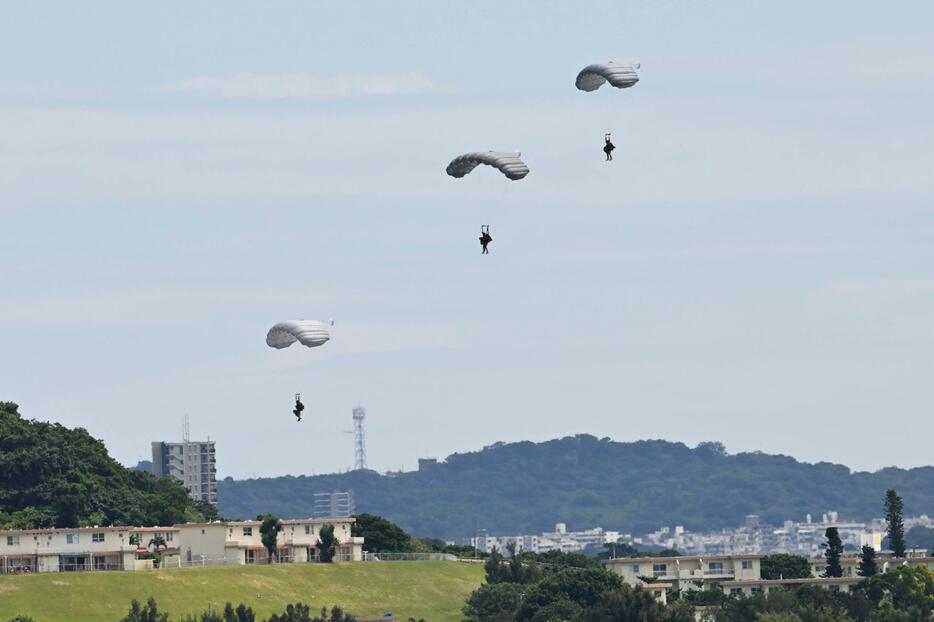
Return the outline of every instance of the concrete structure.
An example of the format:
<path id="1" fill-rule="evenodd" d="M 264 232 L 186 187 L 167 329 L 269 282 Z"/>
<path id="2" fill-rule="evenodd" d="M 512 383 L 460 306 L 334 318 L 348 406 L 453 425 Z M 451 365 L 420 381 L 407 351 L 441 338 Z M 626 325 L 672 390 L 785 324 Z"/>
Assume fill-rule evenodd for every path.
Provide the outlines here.
<path id="1" fill-rule="evenodd" d="M 98 570 L 140 570 L 153 568 L 152 552 L 160 538 L 165 544 L 159 547 L 163 568 L 202 565 L 251 564 L 268 562 L 268 554 L 261 540 L 260 521 L 234 521 L 197 524 L 181 524 L 170 527 L 98 527 L 74 529 L 52 529 L 0 531 L 0 573 L 56 572 Z M 320 561 L 320 528 L 326 524 L 332 524 L 337 542 L 336 561 L 359 561 L 363 559 L 363 538 L 351 536 L 352 518 L 326 520 L 304 519 L 282 521 L 283 529 L 278 535 L 275 563 Z"/>
<path id="2" fill-rule="evenodd" d="M 137 545 L 130 543 L 131 535 L 138 533 L 143 547 L 150 541 L 145 537 L 153 530 L 141 530 L 130 527 L 91 527 L 87 528 L 63 529 L 12 530 L 0 532 L 0 573 L 32 572 L 59 572 L 93 570 L 136 570 Z M 157 528 L 161 533 L 172 528 Z"/>
<path id="3" fill-rule="evenodd" d="M 703 589 L 705 584 L 714 583 L 722 584 L 728 581 L 760 580 L 760 555 L 738 555 L 736 556 L 701 556 L 618 558 L 607 560 L 604 563 L 609 570 L 621 576 L 624 582 L 634 585 L 642 585 L 647 588 L 654 588 L 658 582 L 669 584 L 675 589 L 682 590 Z M 644 581 L 643 577 L 652 578 L 656 581 L 650 584 Z"/>
<path id="4" fill-rule="evenodd" d="M 152 473 L 160 477 L 170 477 L 182 483 L 188 490 L 191 497 L 196 500 L 217 504 L 217 498 L 215 445 L 213 441 L 194 442 L 188 441 L 180 443 L 152 442 Z"/>
<path id="5" fill-rule="evenodd" d="M 352 492 L 346 491 L 336 491 L 329 493 L 314 493 L 313 518 L 318 519 L 347 518 L 355 514 L 355 502 Z"/>

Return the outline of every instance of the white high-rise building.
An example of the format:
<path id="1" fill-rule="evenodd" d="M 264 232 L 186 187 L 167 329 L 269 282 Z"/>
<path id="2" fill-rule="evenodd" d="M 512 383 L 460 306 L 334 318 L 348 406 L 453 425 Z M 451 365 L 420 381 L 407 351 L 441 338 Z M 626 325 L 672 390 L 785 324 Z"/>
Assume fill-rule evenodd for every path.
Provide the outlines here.
<path id="1" fill-rule="evenodd" d="M 188 490 L 191 497 L 196 500 L 217 504 L 215 443 L 211 441 L 194 442 L 188 441 L 180 443 L 152 442 L 152 471 L 155 476 L 170 477 L 182 483 Z"/>

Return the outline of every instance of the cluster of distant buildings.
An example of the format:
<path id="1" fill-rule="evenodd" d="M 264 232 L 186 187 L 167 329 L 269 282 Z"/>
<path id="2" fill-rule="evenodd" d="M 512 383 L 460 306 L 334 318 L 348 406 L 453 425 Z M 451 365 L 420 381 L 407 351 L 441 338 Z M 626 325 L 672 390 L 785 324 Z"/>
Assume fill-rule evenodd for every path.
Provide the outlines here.
<path id="1" fill-rule="evenodd" d="M 887 527 L 885 520 L 880 518 L 865 522 L 841 519 L 836 511 L 828 511 L 815 521 L 811 514 L 807 514 L 804 521 L 785 520 L 781 526 L 764 524 L 757 515 L 748 515 L 741 526 L 710 532 L 696 533 L 687 531 L 681 526 L 676 526 L 672 529 L 665 527 L 646 535 L 632 539 L 633 546 L 651 546 L 673 549 L 683 553 L 695 555 L 715 555 L 784 553 L 812 557 L 823 556 L 823 546 L 826 542 L 826 528 L 833 527 L 837 529 L 846 550 L 855 552 L 868 545 L 877 551 L 881 550 Z M 934 521 L 926 515 L 904 519 L 906 531 L 917 526 L 934 528 Z"/>
<path id="2" fill-rule="evenodd" d="M 799 555 L 810 558 L 823 556 L 827 528 L 836 527 L 846 550 L 856 552 L 867 545 L 880 552 L 887 525 L 883 518 L 875 519 L 867 523 L 841 519 L 836 511 L 827 511 L 816 522 L 809 513 L 802 522 L 787 520 L 780 526 L 764 524 L 757 515 L 747 515 L 741 526 L 709 532 L 689 532 L 683 526 L 663 527 L 652 533 L 634 537 L 630 534 L 596 528 L 579 531 L 568 531 L 565 523 L 557 523 L 553 532 L 495 536 L 480 530 L 469 542 L 481 552 L 488 553 L 495 549 L 506 554 L 510 551 L 542 553 L 555 550 L 567 552 L 582 551 L 589 547 L 603 549 L 605 545 L 620 544 L 645 549 L 669 549 L 688 555 L 756 555 L 782 553 Z M 906 531 L 918 526 L 934 529 L 934 519 L 922 515 L 904 519 Z"/>
<path id="3" fill-rule="evenodd" d="M 565 552 L 571 552 L 580 551 L 588 547 L 596 547 L 601 548 L 606 544 L 620 541 L 621 533 L 614 531 L 606 531 L 601 528 L 597 528 L 581 531 L 568 531 L 565 523 L 557 523 L 553 532 L 544 532 L 540 534 L 507 536 L 492 536 L 483 531 L 470 540 L 470 544 L 480 552 L 489 553 L 495 549 L 503 553 L 507 553 L 511 550 L 517 552 L 524 552 L 543 553 L 555 550 Z"/>

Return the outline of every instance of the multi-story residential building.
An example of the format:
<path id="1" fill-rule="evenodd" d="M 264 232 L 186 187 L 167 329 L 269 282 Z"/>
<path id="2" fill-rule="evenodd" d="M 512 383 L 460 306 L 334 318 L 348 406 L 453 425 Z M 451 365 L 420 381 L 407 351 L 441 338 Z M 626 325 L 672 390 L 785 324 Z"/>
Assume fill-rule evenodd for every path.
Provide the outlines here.
<path id="1" fill-rule="evenodd" d="M 243 564 L 254 564 L 269 563 L 268 552 L 262 542 L 260 531 L 261 521 L 233 521 L 225 523 L 185 524 L 176 526 L 180 532 L 180 553 L 182 565 Z M 282 521 L 283 529 L 278 535 L 275 562 L 311 562 L 320 560 L 319 537 L 320 528 L 326 524 L 334 525 L 334 535 L 339 543 L 335 559 L 339 561 L 359 561 L 363 559 L 363 538 L 351 536 L 352 517 L 327 520 L 309 519 Z"/>
<path id="2" fill-rule="evenodd" d="M 669 584 L 672 588 L 682 590 L 701 589 L 708 583 L 722 583 L 727 581 L 760 579 L 760 555 L 709 556 L 653 557 L 627 558 L 617 558 L 604 561 L 608 569 L 622 577 L 623 581 L 633 585 L 649 585 L 645 578 L 649 579 L 653 588 L 657 582 Z"/>
<path id="3" fill-rule="evenodd" d="M 213 441 L 192 442 L 188 441 L 182 443 L 152 442 L 152 471 L 155 476 L 170 477 L 182 483 L 188 490 L 191 497 L 196 500 L 217 504 L 217 498 L 215 445 Z"/>
<path id="4" fill-rule="evenodd" d="M 265 563 L 269 561 L 266 548 L 262 544 L 259 521 L 235 521 L 198 524 L 181 524 L 170 527 L 106 527 L 0 531 L 0 573 L 80 571 L 89 570 L 143 570 L 153 568 L 152 553 L 158 549 L 162 567 Z M 275 562 L 314 562 L 320 560 L 320 528 L 326 524 L 333 525 L 337 546 L 335 561 L 358 561 L 363 559 L 363 538 L 351 536 L 352 518 L 325 520 L 306 519 L 282 521 L 283 529 L 278 535 Z"/>

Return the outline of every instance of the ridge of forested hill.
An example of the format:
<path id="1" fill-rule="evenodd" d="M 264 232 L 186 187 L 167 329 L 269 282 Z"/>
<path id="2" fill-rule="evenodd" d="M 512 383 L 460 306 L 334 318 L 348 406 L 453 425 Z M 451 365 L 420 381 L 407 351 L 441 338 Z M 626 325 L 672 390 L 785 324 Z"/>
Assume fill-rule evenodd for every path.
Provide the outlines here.
<path id="1" fill-rule="evenodd" d="M 497 443 L 477 452 L 455 454 L 427 470 L 385 476 L 369 470 L 317 476 L 291 476 L 242 480 L 224 479 L 218 486 L 220 514 L 230 517 L 251 517 L 268 511 L 283 517 L 305 517 L 313 515 L 313 493 L 352 489 L 358 511 L 386 516 L 413 535 L 463 539 L 479 528 L 498 535 L 539 532 L 552 529 L 556 522 L 567 522 L 569 530 L 602 527 L 640 535 L 663 526 L 683 525 L 690 530 L 706 530 L 739 525 L 746 514 L 758 514 L 765 521 L 776 525 L 787 519 L 803 520 L 805 515 L 835 510 L 843 517 L 865 520 L 881 516 L 884 491 L 894 487 L 904 499 L 906 515 L 934 512 L 934 466 L 910 469 L 886 468 L 873 473 L 855 472 L 844 466 L 823 462 L 811 465 L 787 456 L 752 453 L 727 454 L 719 443 L 703 443 L 692 449 L 681 443 L 654 440 L 625 443 L 583 435 L 542 442 Z"/>
<path id="2" fill-rule="evenodd" d="M 214 507 L 191 500 L 186 489 L 174 481 L 127 469 L 110 457 L 105 446 L 82 428 L 70 429 L 59 424 L 23 419 L 15 402 L 0 402 L 0 529 L 18 529 L 104 525 L 168 525 L 189 520 L 201 520 L 216 516 Z"/>

